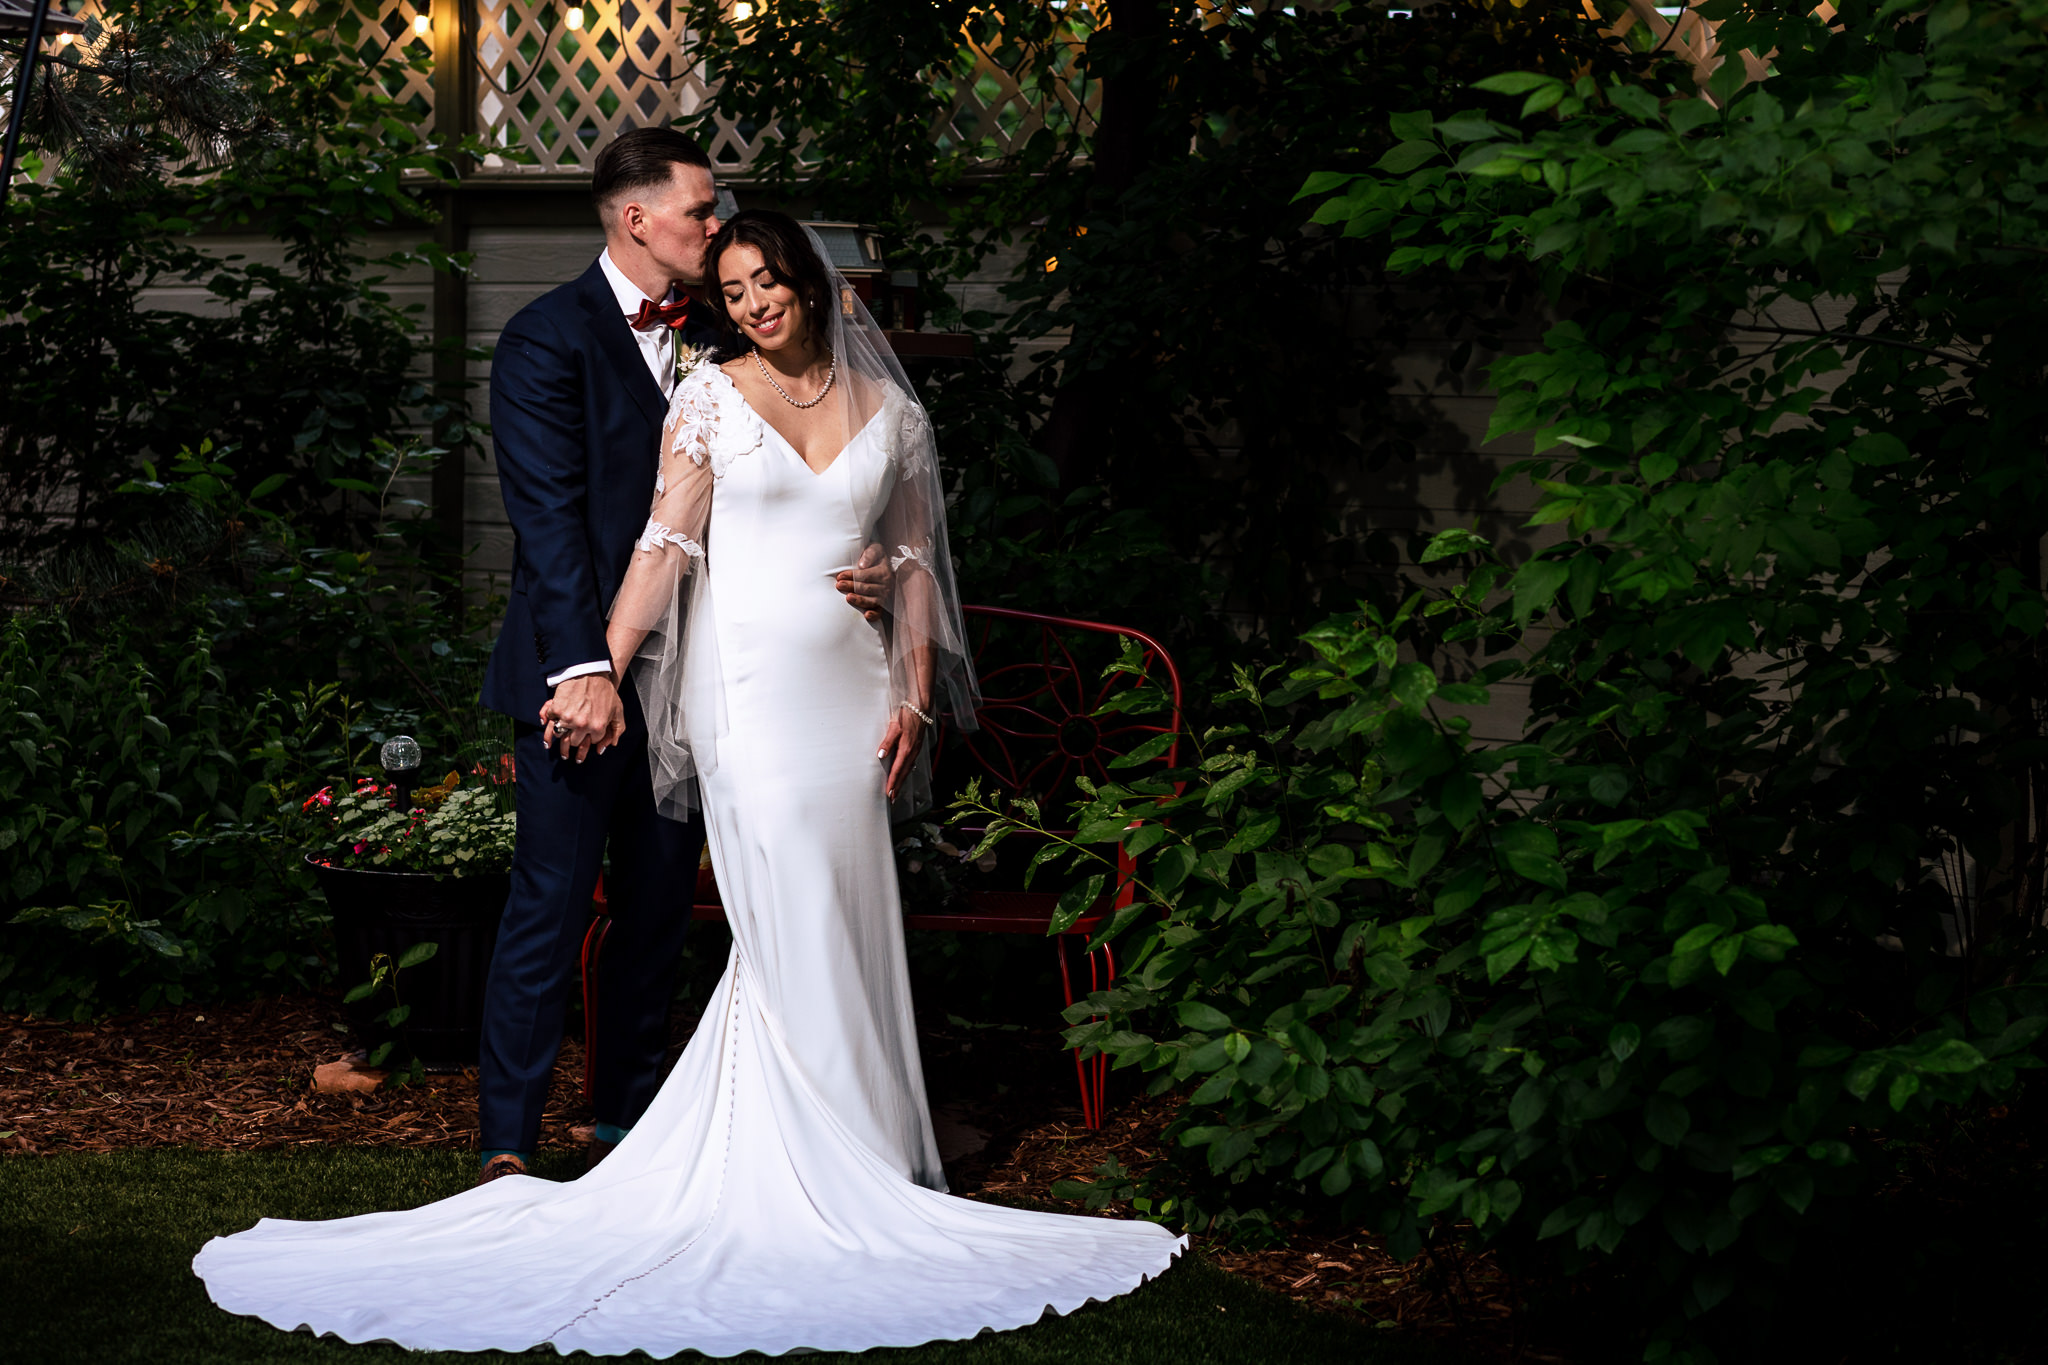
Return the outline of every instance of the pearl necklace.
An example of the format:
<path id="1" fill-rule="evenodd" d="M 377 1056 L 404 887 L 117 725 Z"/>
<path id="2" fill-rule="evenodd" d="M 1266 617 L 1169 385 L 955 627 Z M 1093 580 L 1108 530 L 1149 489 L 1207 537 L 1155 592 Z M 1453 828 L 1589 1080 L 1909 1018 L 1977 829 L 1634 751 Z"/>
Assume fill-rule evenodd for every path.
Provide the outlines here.
<path id="1" fill-rule="evenodd" d="M 789 395 L 776 380 L 756 348 L 752 353 L 764 378 L 786 402 L 799 409 L 809 409 L 820 403 L 829 393 L 836 377 L 836 356 L 828 351 L 830 359 L 827 378 L 818 393 L 810 400 L 800 402 Z"/>

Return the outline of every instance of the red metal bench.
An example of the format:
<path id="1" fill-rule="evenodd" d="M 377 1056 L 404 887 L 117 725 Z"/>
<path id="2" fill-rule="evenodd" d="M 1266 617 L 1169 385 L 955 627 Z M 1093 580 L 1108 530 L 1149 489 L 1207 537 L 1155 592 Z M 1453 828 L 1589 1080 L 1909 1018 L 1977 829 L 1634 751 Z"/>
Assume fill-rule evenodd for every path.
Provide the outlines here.
<path id="1" fill-rule="evenodd" d="M 1178 670 L 1164 647 L 1146 633 L 1127 627 L 1010 609 L 965 605 L 983 697 L 976 732 L 935 738 L 935 784 L 978 774 L 1008 795 L 1033 798 L 1049 818 L 1063 812 L 1078 798 L 1077 775 L 1099 782 L 1127 780 L 1138 774 L 1106 765 L 1158 735 L 1180 732 L 1183 698 Z M 1130 903 L 1129 862 L 1119 854 L 1117 884 L 1060 934 L 1048 936 L 1060 891 L 1025 889 L 1004 865 L 965 890 L 961 909 L 905 914 L 906 928 L 937 931 L 1025 934 L 1053 937 L 1065 1005 L 1076 999 L 1069 941 L 1079 935 L 1084 943 L 1117 911 Z M 581 948 L 586 1030 L 584 1095 L 591 1097 L 597 965 L 608 925 L 601 878 L 593 896 L 595 916 Z M 1085 1126 L 1098 1129 L 1103 1119 L 1107 1057 L 1084 1060 L 1077 1049 L 1075 1059 Z M 1123 691 L 1154 685 L 1171 698 L 1171 713 L 1163 718 L 1103 713 L 1103 706 Z M 723 919 L 715 881 L 708 866 L 699 872 L 694 918 Z M 1088 955 L 1089 990 L 1106 988 L 1116 977 L 1115 959 L 1107 946 Z M 1139 674 L 1103 672 L 1125 641 L 1138 645 Z M 1177 739 L 1155 761 L 1169 769 L 1177 760 Z M 962 834 L 978 840 L 982 831 L 969 829 Z"/>

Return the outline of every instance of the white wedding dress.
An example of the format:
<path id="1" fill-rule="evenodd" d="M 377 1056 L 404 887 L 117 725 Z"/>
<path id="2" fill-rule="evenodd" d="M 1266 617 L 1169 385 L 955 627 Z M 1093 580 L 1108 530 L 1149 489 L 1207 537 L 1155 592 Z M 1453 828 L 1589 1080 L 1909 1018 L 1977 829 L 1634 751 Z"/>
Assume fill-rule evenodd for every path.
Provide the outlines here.
<path id="1" fill-rule="evenodd" d="M 647 1114 L 602 1165 L 573 1183 L 509 1176 L 429 1206 L 318 1223 L 271 1220 L 205 1245 L 193 1264 L 219 1306 L 284 1327 L 421 1349 L 735 1354 L 898 1347 L 1016 1327 L 1128 1291 L 1165 1269 L 1186 1243 L 1158 1225 L 1017 1210 L 946 1196 L 920 1074 L 878 743 L 889 711 L 889 667 L 879 631 L 839 597 L 830 574 L 875 541 L 913 404 L 887 403 L 822 473 L 815 473 L 708 364 L 680 383 L 674 404 L 717 417 L 715 438 L 704 443 L 714 478 L 705 546 L 657 526 L 707 566 L 689 607 L 684 689 L 697 695 L 718 684 L 723 704 L 689 707 L 693 749 L 717 758 L 700 777 L 713 863 L 733 933 L 732 958 L 696 1033 Z"/>

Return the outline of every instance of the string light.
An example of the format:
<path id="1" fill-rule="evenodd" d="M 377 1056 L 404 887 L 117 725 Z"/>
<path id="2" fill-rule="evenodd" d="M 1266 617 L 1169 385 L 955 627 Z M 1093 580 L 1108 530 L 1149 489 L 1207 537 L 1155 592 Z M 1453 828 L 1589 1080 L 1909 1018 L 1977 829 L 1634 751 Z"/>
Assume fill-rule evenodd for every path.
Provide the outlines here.
<path id="1" fill-rule="evenodd" d="M 735 22 L 746 22 L 753 17 L 754 5 L 745 0 L 737 0 L 733 7 L 733 15 Z"/>
<path id="2" fill-rule="evenodd" d="M 425 12 L 415 14 L 412 24 L 413 32 L 417 35 L 427 35 L 430 29 L 431 22 L 429 14 Z"/>
<path id="3" fill-rule="evenodd" d="M 580 6 L 567 9 L 565 19 L 566 27 L 571 30 L 579 30 L 583 27 L 584 13 Z"/>

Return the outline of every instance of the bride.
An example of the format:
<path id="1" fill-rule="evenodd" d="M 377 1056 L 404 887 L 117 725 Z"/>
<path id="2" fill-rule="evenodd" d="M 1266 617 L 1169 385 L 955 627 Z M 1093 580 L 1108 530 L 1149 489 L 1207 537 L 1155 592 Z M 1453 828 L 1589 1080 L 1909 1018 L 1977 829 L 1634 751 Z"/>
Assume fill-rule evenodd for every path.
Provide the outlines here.
<path id="1" fill-rule="evenodd" d="M 697 362 L 674 388 L 650 520 L 611 612 L 607 640 L 618 673 L 629 663 L 648 723 L 650 764 L 663 812 L 681 819 L 701 797 L 715 872 L 733 934 L 731 959 L 693 1038 L 646 1115 L 602 1164 L 566 1185 L 513 1174 L 427 1207 L 317 1223 L 271 1220 L 206 1244 L 193 1263 L 218 1305 L 284 1327 L 422 1349 L 736 1354 L 907 1346 L 1018 1326 L 1132 1289 L 1168 1265 L 1185 1243 L 1157 1225 L 1009 1209 L 946 1196 L 919 1068 L 889 832 L 891 802 L 912 809 L 927 798 L 926 730 L 941 714 L 971 725 L 976 695 L 946 546 L 943 500 L 929 421 L 867 312 L 806 229 L 784 215 L 747 210 L 731 219 L 708 247 L 706 279 L 721 291 L 729 360 Z M 896 587 L 880 621 L 849 612 L 832 584 L 874 542 L 891 556 Z"/>

